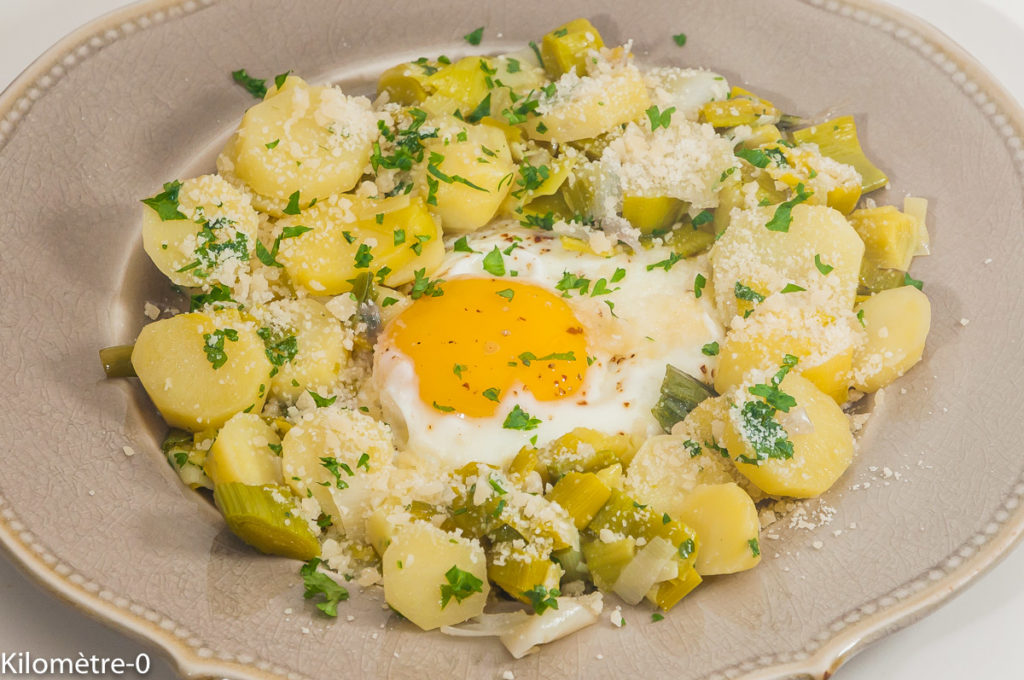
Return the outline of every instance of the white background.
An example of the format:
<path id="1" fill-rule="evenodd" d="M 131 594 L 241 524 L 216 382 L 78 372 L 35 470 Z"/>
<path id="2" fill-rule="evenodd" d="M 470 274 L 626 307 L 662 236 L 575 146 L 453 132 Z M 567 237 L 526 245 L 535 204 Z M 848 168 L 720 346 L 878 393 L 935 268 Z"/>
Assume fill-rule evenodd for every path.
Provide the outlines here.
<path id="1" fill-rule="evenodd" d="M 922 621 L 883 640 L 852 659 L 837 675 L 836 680 L 939 680 L 968 677 L 1002 679 L 1024 677 L 1020 656 L 1024 633 L 1024 546 L 1019 546 L 1009 557 L 965 592 Z M 0 555 L 0 653 L 31 651 L 34 656 L 75 656 L 79 653 L 132 659 L 142 651 L 154 651 L 104 627 L 40 590 Z M 1024 0 L 891 0 L 896 4 L 930 21 L 967 48 L 1024 103 Z M 122 0 L 0 0 L 0 86 L 6 86 L 32 61 L 57 40 L 83 23 L 129 2 Z M 154 657 L 150 679 L 169 680 L 175 676 L 168 663 Z"/>

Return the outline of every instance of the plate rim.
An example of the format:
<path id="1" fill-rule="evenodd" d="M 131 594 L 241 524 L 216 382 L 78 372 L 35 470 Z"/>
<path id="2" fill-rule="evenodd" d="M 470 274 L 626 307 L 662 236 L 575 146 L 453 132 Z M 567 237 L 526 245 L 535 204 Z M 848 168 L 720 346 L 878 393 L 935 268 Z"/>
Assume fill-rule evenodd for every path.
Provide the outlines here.
<path id="1" fill-rule="evenodd" d="M 727 677 L 743 680 L 771 680 L 800 676 L 828 680 L 844 662 L 872 643 L 920 619 L 956 595 L 1005 558 L 1024 535 L 1024 481 L 1023 473 L 982 528 L 934 565 L 882 595 L 839 616 L 790 659 L 778 655 L 767 660 L 745 661 L 714 673 L 710 678 Z M 176 671 L 186 677 L 227 676 L 265 680 L 305 677 L 267 662 L 221 654 L 188 635 L 187 627 L 104 589 L 62 562 L 18 521 L 16 512 L 0 493 L 0 547 L 16 567 L 51 594 L 94 619 L 156 649 L 170 660 Z M 946 69 L 948 75 L 985 115 L 1000 134 L 1014 158 L 1018 177 L 1024 177 L 1024 108 L 984 66 L 946 34 L 923 19 L 879 0 L 796 0 L 805 4 L 886 32 Z M 120 38 L 205 9 L 226 0 L 141 0 L 103 15 L 70 32 L 41 54 L 0 93 L 0 155 L 15 129 L 38 99 L 69 70 Z"/>

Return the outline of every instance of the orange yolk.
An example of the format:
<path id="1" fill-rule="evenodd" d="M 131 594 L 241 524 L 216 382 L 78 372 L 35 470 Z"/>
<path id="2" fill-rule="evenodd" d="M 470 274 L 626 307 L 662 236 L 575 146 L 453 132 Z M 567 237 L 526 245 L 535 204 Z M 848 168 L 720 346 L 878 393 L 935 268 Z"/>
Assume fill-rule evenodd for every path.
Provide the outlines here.
<path id="1" fill-rule="evenodd" d="M 475 417 L 492 416 L 509 389 L 520 383 L 539 401 L 553 401 L 571 395 L 579 389 L 587 370 L 587 348 L 583 328 L 564 299 L 540 287 L 508 280 L 480 278 L 458 278 L 444 282 L 442 296 L 421 298 L 400 314 L 388 325 L 383 341 L 397 348 L 412 360 L 419 383 L 420 399 L 441 412 L 456 412 Z"/>

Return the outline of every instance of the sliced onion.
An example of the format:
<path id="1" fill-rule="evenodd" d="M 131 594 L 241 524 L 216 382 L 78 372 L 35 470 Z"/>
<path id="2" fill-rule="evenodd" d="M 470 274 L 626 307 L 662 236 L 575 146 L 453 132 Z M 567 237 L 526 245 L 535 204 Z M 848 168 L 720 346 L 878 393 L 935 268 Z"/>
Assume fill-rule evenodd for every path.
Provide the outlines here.
<path id="1" fill-rule="evenodd" d="M 514 630 L 501 636 L 501 641 L 515 659 L 521 658 L 532 651 L 536 646 L 562 638 L 596 622 L 603 608 L 603 600 L 600 591 L 577 598 L 558 597 L 558 609 L 549 609 L 540 615 L 528 616 L 526 621 Z"/>
<path id="2" fill-rule="evenodd" d="M 442 626 L 440 629 L 442 633 L 453 636 L 472 637 L 500 636 L 508 634 L 524 624 L 532 617 L 524 611 L 517 611 L 504 613 L 482 614 L 465 623 L 455 626 Z"/>
<path id="3" fill-rule="evenodd" d="M 626 602 L 633 605 L 638 604 L 654 584 L 658 582 L 662 571 L 666 564 L 676 556 L 676 548 L 662 537 L 655 537 L 642 548 L 622 571 L 612 590 Z"/>

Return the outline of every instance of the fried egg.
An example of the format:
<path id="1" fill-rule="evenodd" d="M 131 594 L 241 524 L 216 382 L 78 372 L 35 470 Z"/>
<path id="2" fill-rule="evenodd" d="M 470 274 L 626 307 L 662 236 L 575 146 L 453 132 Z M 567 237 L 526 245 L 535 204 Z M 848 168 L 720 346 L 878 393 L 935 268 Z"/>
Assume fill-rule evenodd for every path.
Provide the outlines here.
<path id="1" fill-rule="evenodd" d="M 658 398 L 667 363 L 696 376 L 708 376 L 710 359 L 701 348 L 724 337 L 710 301 L 694 291 L 697 274 L 708 276 L 703 258 L 679 260 L 668 247 L 659 247 L 603 256 L 546 233 L 509 226 L 467 235 L 449 254 L 434 278 L 442 294 L 421 296 L 386 325 L 376 347 L 373 376 L 384 414 L 404 450 L 451 467 L 478 461 L 501 466 L 526 445 L 541 446 L 579 426 L 642 437 L 660 432 L 651 410 Z"/>

